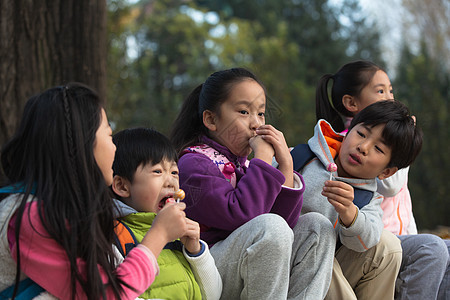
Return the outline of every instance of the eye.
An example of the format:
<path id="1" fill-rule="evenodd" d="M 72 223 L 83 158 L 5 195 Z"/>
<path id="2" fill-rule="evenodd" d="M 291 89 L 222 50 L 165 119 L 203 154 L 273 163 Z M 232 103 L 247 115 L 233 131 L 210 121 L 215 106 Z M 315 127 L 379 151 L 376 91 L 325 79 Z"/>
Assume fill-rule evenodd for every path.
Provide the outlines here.
<path id="1" fill-rule="evenodd" d="M 265 117 L 265 113 L 264 112 L 260 112 L 259 114 L 258 112 L 258 116 L 263 117 Z"/>
<path id="2" fill-rule="evenodd" d="M 243 115 L 249 114 L 248 111 L 244 110 L 240 110 L 239 113 L 241 114 L 245 114 Z"/>
<path id="3" fill-rule="evenodd" d="M 357 134 L 362 137 L 364 138 L 365 136 L 366 135 L 362 132 L 358 130 L 357 129 Z"/>
<path id="4" fill-rule="evenodd" d="M 155 169 L 154 168 L 153 173 L 160 174 L 162 173 L 162 170 L 160 169 Z"/>
<path id="5" fill-rule="evenodd" d="M 380 152 L 380 153 L 384 154 L 384 152 L 380 147 L 376 146 L 375 147 L 376 151 Z"/>
<path id="6" fill-rule="evenodd" d="M 179 175 L 179 171 L 177 170 L 173 171 L 172 170 L 172 175 L 178 176 Z"/>
<path id="7" fill-rule="evenodd" d="M 384 90 L 381 89 L 377 91 L 377 93 L 382 94 L 384 93 Z"/>

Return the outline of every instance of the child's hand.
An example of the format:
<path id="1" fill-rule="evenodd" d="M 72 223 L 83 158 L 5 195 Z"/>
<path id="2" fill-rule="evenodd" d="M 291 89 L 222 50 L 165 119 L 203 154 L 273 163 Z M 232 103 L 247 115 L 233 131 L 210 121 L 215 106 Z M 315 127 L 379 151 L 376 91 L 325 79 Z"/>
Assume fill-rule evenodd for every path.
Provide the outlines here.
<path id="1" fill-rule="evenodd" d="M 267 142 L 273 146 L 275 158 L 279 165 L 278 169 L 282 172 L 286 179 L 284 185 L 291 187 L 293 187 L 293 161 L 288 147 L 285 139 L 283 133 L 275 128 L 271 125 L 266 124 L 259 127 L 255 132 L 260 136 Z"/>
<path id="2" fill-rule="evenodd" d="M 167 242 L 169 242 L 179 238 L 185 234 L 187 229 L 187 219 L 184 210 L 186 206 L 185 202 L 176 203 L 168 201 L 161 211 L 158 212 L 154 221 L 153 222 L 152 227 L 158 226 L 156 227 L 167 234 Z"/>
<path id="3" fill-rule="evenodd" d="M 200 227 L 198 223 L 194 221 L 187 218 L 186 217 L 187 230 L 185 235 L 180 239 L 183 244 L 188 252 L 192 254 L 196 254 L 201 250 L 201 246 L 199 241 L 200 239 Z"/>
<path id="4" fill-rule="evenodd" d="M 262 160 L 269 164 L 271 164 L 273 156 L 275 154 L 273 146 L 263 139 L 262 136 L 257 135 L 249 139 L 249 144 L 252 149 L 254 153 L 254 157 Z"/>
<path id="5" fill-rule="evenodd" d="M 143 239 L 141 243 L 152 251 L 156 258 L 167 243 L 185 235 L 188 228 L 186 216 L 184 210 L 186 206 L 184 202 L 176 203 L 171 202 L 166 204 L 158 214 L 153 222 L 151 227 Z"/>
<path id="6" fill-rule="evenodd" d="M 353 203 L 354 195 L 354 191 L 352 186 L 344 182 L 338 181 L 333 181 L 327 180 L 321 194 L 327 198 L 329 202 L 335 209 L 337 211 L 342 222 L 345 226 L 349 226 L 353 221 L 356 215 L 357 209 Z"/>

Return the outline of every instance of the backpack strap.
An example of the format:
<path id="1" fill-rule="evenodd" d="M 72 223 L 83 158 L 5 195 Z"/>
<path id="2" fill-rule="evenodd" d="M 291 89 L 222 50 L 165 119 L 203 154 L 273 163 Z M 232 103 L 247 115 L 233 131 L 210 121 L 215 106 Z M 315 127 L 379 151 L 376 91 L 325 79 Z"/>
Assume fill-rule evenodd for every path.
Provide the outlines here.
<path id="1" fill-rule="evenodd" d="M 311 160 L 317 156 L 314 153 L 310 148 L 308 144 L 299 144 L 292 149 L 290 153 L 293 159 L 294 169 L 298 172 Z M 354 199 L 353 203 L 360 209 L 369 203 L 373 197 L 374 192 L 354 187 Z"/>
<path id="2" fill-rule="evenodd" d="M 362 189 L 356 188 L 354 186 L 354 198 L 353 203 L 360 209 L 362 208 L 370 202 L 373 197 L 374 193 L 374 192 Z"/>
<path id="3" fill-rule="evenodd" d="M 45 290 L 40 286 L 29 278 L 27 278 L 19 282 L 19 284 L 17 292 L 15 296 L 15 299 L 20 300 L 32 299 L 38 296 L 43 292 L 45 292 Z M 11 299 L 14 291 L 15 285 L 14 283 L 13 285 L 0 292 L 0 299 Z"/>
<path id="4" fill-rule="evenodd" d="M 130 228 L 126 224 L 119 220 L 115 220 L 115 242 L 118 249 L 122 256 L 126 257 L 131 250 L 139 244 L 134 234 Z M 165 245 L 164 249 L 174 250 L 182 252 L 182 244 L 180 240 L 177 240 L 170 242 Z"/>
<path id="5" fill-rule="evenodd" d="M 23 193 L 26 191 L 26 187 L 24 183 L 20 182 L 0 188 L 0 194 L 10 194 Z M 30 193 L 34 195 L 36 192 L 36 185 L 33 185 L 33 186 Z"/>
<path id="6" fill-rule="evenodd" d="M 115 243 L 118 249 L 124 258 L 138 243 L 138 242 L 134 234 L 130 228 L 120 220 L 116 220 L 115 223 L 115 229 L 114 227 L 115 235 Z"/>
<path id="7" fill-rule="evenodd" d="M 308 144 L 300 144 L 296 146 L 290 151 L 293 160 L 294 170 L 298 172 L 310 161 L 317 156 L 312 151 L 309 146 Z"/>

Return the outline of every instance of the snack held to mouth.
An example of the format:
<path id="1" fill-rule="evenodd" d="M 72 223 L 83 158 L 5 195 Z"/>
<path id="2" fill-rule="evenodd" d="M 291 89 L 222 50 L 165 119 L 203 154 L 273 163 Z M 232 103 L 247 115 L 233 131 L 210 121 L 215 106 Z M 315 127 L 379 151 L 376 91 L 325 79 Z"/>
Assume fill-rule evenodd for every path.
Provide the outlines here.
<path id="1" fill-rule="evenodd" d="M 174 194 L 173 197 L 176 198 L 176 202 L 178 203 L 185 198 L 185 193 L 182 189 L 178 189 Z"/>
<path id="2" fill-rule="evenodd" d="M 336 172 L 337 170 L 337 165 L 334 163 L 330 163 L 327 167 L 327 171 L 331 172 L 330 173 L 330 179 L 328 180 L 332 180 L 332 172 Z"/>

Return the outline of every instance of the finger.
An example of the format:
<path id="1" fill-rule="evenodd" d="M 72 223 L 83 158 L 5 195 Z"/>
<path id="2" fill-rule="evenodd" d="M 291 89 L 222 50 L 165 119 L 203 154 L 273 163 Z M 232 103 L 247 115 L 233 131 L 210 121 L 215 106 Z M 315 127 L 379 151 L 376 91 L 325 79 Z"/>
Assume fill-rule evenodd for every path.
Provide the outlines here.
<path id="1" fill-rule="evenodd" d="M 323 192 L 322 195 L 326 197 L 328 199 L 330 199 L 341 204 L 345 206 L 349 206 L 352 202 L 352 199 L 351 199 L 347 197 L 343 197 L 339 195 L 333 193 L 329 193 Z"/>
<path id="2" fill-rule="evenodd" d="M 276 130 L 275 127 L 274 127 L 270 124 L 265 124 L 261 125 L 261 126 L 256 129 L 258 130 Z"/>
<path id="3" fill-rule="evenodd" d="M 334 187 L 325 185 L 322 191 L 326 193 L 335 194 L 337 196 L 343 196 L 347 194 L 347 192 L 340 187 Z"/>
<path id="4" fill-rule="evenodd" d="M 186 204 L 183 202 L 179 202 L 175 203 L 178 208 L 182 210 L 184 210 L 186 208 Z"/>

